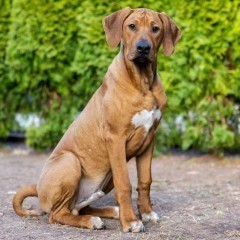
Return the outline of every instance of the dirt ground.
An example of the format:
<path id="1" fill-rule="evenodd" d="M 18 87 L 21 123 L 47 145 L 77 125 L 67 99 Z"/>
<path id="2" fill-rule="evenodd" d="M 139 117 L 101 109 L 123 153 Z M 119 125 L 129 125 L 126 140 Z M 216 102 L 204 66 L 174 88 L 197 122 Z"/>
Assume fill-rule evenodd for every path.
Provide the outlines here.
<path id="1" fill-rule="evenodd" d="M 113 239 L 155 239 L 159 240 L 164 239 L 184 240 L 203 239 L 209 240 L 222 239 L 240 239 L 240 156 L 230 156 L 223 159 L 217 159 L 210 155 L 174 154 L 164 155 L 154 159 L 152 167 L 153 177 L 153 182 L 151 190 L 151 197 L 154 209 L 161 217 L 160 223 L 149 223 L 145 224 L 146 232 L 137 234 L 122 232 L 119 220 L 111 220 L 103 219 L 108 229 L 104 230 L 91 230 L 81 229 L 57 224 L 49 225 L 47 215 L 38 218 L 26 219 L 22 219 L 15 214 L 12 208 L 12 198 L 15 191 L 21 186 L 32 183 L 37 183 L 40 172 L 44 162 L 47 158 L 47 154 L 28 153 L 24 150 L 5 150 L 0 152 L 0 239 L 25 239 L 86 239 L 90 240 L 99 239 L 104 239 L 108 240 Z M 136 200 L 137 196 L 136 189 L 136 174 L 135 161 L 134 159 L 129 162 L 129 171 L 133 188 L 133 202 L 136 212 Z M 112 192 L 97 203 L 97 205 L 116 204 Z M 37 199 L 31 198 L 24 202 L 25 207 L 38 206 Z"/>

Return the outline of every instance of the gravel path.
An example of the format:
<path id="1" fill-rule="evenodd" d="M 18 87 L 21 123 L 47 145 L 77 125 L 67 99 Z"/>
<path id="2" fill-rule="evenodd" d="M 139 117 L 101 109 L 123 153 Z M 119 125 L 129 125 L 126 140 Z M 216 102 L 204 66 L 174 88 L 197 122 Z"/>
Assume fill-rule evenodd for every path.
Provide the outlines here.
<path id="1" fill-rule="evenodd" d="M 20 187 L 24 185 L 37 182 L 43 164 L 47 157 L 46 154 L 27 153 L 25 150 L 8 151 L 0 151 L 0 239 L 12 239 L 16 240 L 21 239 L 87 239 L 91 240 L 98 239 L 152 239 L 161 240 L 174 239 L 183 240 L 204 239 L 209 240 L 222 239 L 240 239 L 240 157 L 233 156 L 219 160 L 209 155 L 205 155 L 194 157 L 190 154 L 166 155 L 154 159 L 152 167 L 153 175 L 153 181 L 151 193 L 152 202 L 154 206 L 154 211 L 158 212 L 161 217 L 161 222 L 156 224 L 150 223 L 145 224 L 146 232 L 138 234 L 128 233 L 122 233 L 119 220 L 111 220 L 103 219 L 107 226 L 107 230 L 94 231 L 55 224 L 49 225 L 47 215 L 38 218 L 26 219 L 22 219 L 15 214 L 12 208 L 12 198 L 15 191 Z M 136 172 L 135 161 L 134 159 L 129 162 L 129 172 L 133 188 L 133 202 L 136 212 Z M 113 194 L 113 191 L 97 203 L 97 205 L 116 204 Z M 24 202 L 25 207 L 33 206 L 38 208 L 38 203 L 37 199 L 31 198 Z"/>

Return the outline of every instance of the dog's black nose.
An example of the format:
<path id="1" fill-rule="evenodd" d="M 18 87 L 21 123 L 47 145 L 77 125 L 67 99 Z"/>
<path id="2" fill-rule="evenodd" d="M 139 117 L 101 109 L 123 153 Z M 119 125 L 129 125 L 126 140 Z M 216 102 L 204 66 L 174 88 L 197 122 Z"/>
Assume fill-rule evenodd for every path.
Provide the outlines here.
<path id="1" fill-rule="evenodd" d="M 148 54 L 151 48 L 151 46 L 149 42 L 144 40 L 137 42 L 136 46 L 138 53 L 143 54 Z"/>

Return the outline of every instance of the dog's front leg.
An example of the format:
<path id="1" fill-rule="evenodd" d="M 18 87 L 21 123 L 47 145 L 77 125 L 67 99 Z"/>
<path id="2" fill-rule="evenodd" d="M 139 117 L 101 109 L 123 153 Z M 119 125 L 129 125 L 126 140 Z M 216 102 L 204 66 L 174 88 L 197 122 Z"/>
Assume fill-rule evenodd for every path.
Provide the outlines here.
<path id="1" fill-rule="evenodd" d="M 151 144 L 150 144 L 145 152 L 141 155 L 136 158 L 137 167 L 138 179 L 138 198 L 137 202 L 138 206 L 138 210 L 143 222 L 153 221 L 154 222 L 158 222 L 159 220 L 158 214 L 152 211 L 152 206 L 150 198 L 150 187 L 152 182 L 151 171 L 151 167 L 152 157 L 154 146 L 154 140 L 152 140 Z"/>
<path id="2" fill-rule="evenodd" d="M 115 136 L 111 134 L 106 138 L 107 146 L 111 168 L 113 176 L 113 180 L 115 189 L 115 196 L 120 208 L 120 221 L 122 225 L 124 232 L 140 232 L 144 231 L 144 227 L 141 221 L 137 219 L 136 215 L 134 213 L 132 205 L 131 195 L 132 189 L 128 173 L 126 158 L 126 142 L 124 138 L 120 138 L 119 136 Z"/>

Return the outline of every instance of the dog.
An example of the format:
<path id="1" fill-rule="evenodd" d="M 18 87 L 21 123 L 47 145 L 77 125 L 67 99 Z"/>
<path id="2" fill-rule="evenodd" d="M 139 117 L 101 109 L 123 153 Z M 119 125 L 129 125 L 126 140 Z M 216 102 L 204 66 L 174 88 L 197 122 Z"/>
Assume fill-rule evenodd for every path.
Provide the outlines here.
<path id="1" fill-rule="evenodd" d="M 168 56 L 173 54 L 175 47 L 181 36 L 181 31 L 166 13 L 158 13 L 151 10 L 142 8 L 134 9 L 127 7 L 108 16 L 103 19 L 103 25 L 108 45 L 113 48 L 117 47 L 121 41 L 120 51 L 109 67 L 101 85 L 94 94 L 84 109 L 70 126 L 46 162 L 42 170 L 38 184 L 30 185 L 19 189 L 13 199 L 13 207 L 18 216 L 37 216 L 44 212 L 49 214 L 49 223 L 57 222 L 68 225 L 93 229 L 104 229 L 105 225 L 100 217 L 120 219 L 121 224 L 124 232 L 144 232 L 144 226 L 142 222 L 151 221 L 155 222 L 159 221 L 159 215 L 153 211 L 150 198 L 151 172 L 151 163 L 154 146 L 154 134 L 161 119 L 167 102 L 167 98 L 162 84 L 157 72 L 157 55 L 160 45 L 162 45 L 164 54 Z M 128 174 L 127 163 L 134 156 L 136 160 L 138 179 L 138 195 L 137 204 L 141 221 L 136 216 L 133 210 L 131 199 L 131 193 L 132 189 Z M 115 197 L 119 206 L 91 207 L 92 203 L 111 191 L 115 187 Z M 30 196 L 38 197 L 41 210 L 27 210 L 22 207 L 23 200 Z"/>

